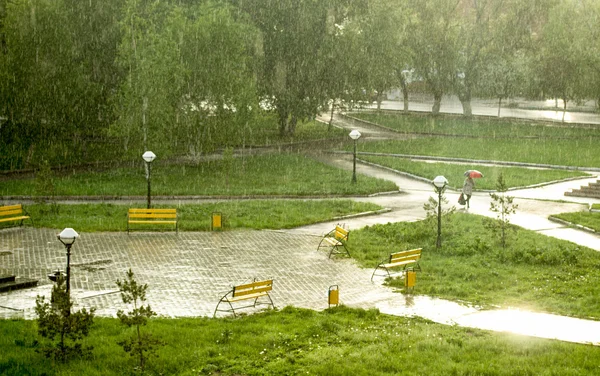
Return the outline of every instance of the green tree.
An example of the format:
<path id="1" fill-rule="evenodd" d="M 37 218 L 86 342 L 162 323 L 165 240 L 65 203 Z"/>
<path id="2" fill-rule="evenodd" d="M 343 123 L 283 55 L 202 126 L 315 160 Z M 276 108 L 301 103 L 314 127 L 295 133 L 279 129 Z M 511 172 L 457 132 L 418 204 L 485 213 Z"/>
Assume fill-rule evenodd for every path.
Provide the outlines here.
<path id="1" fill-rule="evenodd" d="M 93 323 L 95 309 L 93 308 L 88 312 L 85 308 L 76 312 L 72 312 L 72 308 L 73 304 L 66 290 L 65 279 L 60 275 L 52 290 L 50 302 L 46 302 L 44 296 L 37 296 L 35 311 L 38 316 L 38 333 L 44 338 L 50 341 L 41 345 L 40 350 L 45 356 L 53 358 L 60 361 L 66 361 L 72 357 L 81 356 L 86 356 L 91 354 L 92 347 L 85 347 L 79 341 L 89 334 L 90 329 Z"/>
<path id="2" fill-rule="evenodd" d="M 460 4 L 460 0 L 433 0 L 425 2 L 414 0 L 409 1 L 411 17 L 409 18 L 408 33 L 411 37 L 407 40 L 412 53 L 414 68 L 418 76 L 422 77 L 433 97 L 434 101 L 431 112 L 435 115 L 439 114 L 443 95 L 451 91 L 456 71 L 458 34 L 460 30 L 460 23 L 457 17 L 457 10 Z"/>
<path id="3" fill-rule="evenodd" d="M 278 118 L 280 135 L 293 135 L 299 121 L 312 118 L 327 106 L 328 95 L 323 80 L 326 69 L 327 56 L 335 33 L 330 33 L 333 19 L 328 16 L 335 0 L 324 1 L 302 0 L 267 0 L 259 2 L 232 1 L 245 12 L 253 23 L 260 31 L 260 65 L 258 69 L 258 76 L 260 93 L 274 108 Z"/>
<path id="4" fill-rule="evenodd" d="M 157 314 L 148 305 L 144 306 L 143 304 L 146 300 L 147 284 L 138 284 L 134 277 L 134 274 L 130 268 L 126 274 L 127 279 L 122 281 L 118 280 L 115 282 L 119 288 L 123 302 L 127 304 L 133 304 L 133 309 L 126 313 L 120 309 L 116 314 L 123 325 L 135 328 L 135 333 L 129 338 L 119 342 L 123 349 L 133 357 L 137 357 L 139 364 L 138 370 L 143 374 L 149 356 L 154 355 L 157 347 L 163 343 L 149 333 L 141 333 L 141 327 L 147 325 L 149 319 Z"/>

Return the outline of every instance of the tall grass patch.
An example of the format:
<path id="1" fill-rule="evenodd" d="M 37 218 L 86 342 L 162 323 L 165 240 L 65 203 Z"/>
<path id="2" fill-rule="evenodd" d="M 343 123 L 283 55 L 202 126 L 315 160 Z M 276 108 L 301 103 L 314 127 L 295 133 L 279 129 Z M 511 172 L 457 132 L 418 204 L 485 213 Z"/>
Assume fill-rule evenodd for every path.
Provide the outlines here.
<path id="1" fill-rule="evenodd" d="M 154 208 L 169 208 L 178 207 L 179 229 L 185 231 L 207 231 L 211 229 L 211 217 L 214 212 L 222 212 L 225 229 L 280 229 L 291 228 L 309 224 L 332 220 L 341 216 L 379 210 L 380 206 L 375 204 L 342 199 L 331 200 L 257 200 L 225 201 L 202 204 L 164 205 L 155 205 Z M 129 207 L 145 207 L 145 205 L 89 204 L 83 204 L 57 205 L 57 210 L 51 210 L 50 205 L 36 204 L 27 207 L 36 227 L 57 228 L 72 227 L 77 226 L 77 230 L 86 232 L 99 231 L 125 231 L 127 224 L 127 211 Z M 156 228 L 149 224 L 145 229 Z M 164 229 L 164 225 L 159 228 Z"/>
<path id="2" fill-rule="evenodd" d="M 597 347 L 436 324 L 423 319 L 388 316 L 373 310 L 348 309 L 344 307 L 318 312 L 288 307 L 280 311 L 274 311 L 233 319 L 210 319 L 202 318 L 174 319 L 160 318 L 149 320 L 149 328 L 166 343 L 157 352 L 158 358 L 148 364 L 147 374 L 180 375 L 291 375 L 307 374 L 330 375 L 382 375 L 399 374 L 456 375 L 477 374 L 510 375 L 519 374 L 562 374 L 593 374 L 600 364 Z M 92 375 L 121 375 L 130 365 L 128 357 L 116 343 L 127 335 L 115 319 L 99 319 L 86 341 L 94 347 L 93 358 L 74 360 L 65 364 L 51 362 L 35 352 L 35 326 L 25 321 L 0 321 L 0 370 L 3 374 Z"/>
<path id="3" fill-rule="evenodd" d="M 580 211 L 582 212 L 575 212 L 555 214 L 551 216 L 567 221 L 574 224 L 583 226 L 592 229 L 597 232 L 600 232 L 600 212 Z"/>
<path id="4" fill-rule="evenodd" d="M 173 164 L 158 160 L 152 163 L 151 186 L 152 195 L 157 196 L 195 195 L 202 196 L 246 196 L 293 195 L 302 196 L 367 194 L 398 189 L 396 185 L 388 181 L 362 176 L 356 184 L 350 184 L 352 172 L 337 169 L 299 154 L 279 154 L 275 155 L 248 156 L 231 160 L 209 160 L 194 164 Z M 106 196 L 145 196 L 147 192 L 147 184 L 143 165 L 141 161 L 139 166 L 134 168 L 118 168 L 97 172 L 71 173 L 54 177 L 54 195 L 63 196 L 101 195 Z M 0 188 L 0 196 L 13 195 L 37 196 L 32 179 L 16 179 L 3 182 Z"/>
<path id="5" fill-rule="evenodd" d="M 600 282 L 600 253 L 588 248 L 519 228 L 508 236 L 504 250 L 497 236 L 493 235 L 483 224 L 484 217 L 456 212 L 442 227 L 442 248 L 436 249 L 437 222 L 432 220 L 371 226 L 354 232 L 348 243 L 353 255 L 363 267 L 374 268 L 378 262 L 386 258 L 391 251 L 423 247 L 421 266 L 423 271 L 417 274 L 416 293 L 484 305 L 509 306 L 582 317 L 600 318 L 600 301 L 593 291 Z M 394 286 L 403 287 L 404 281 L 396 278 L 389 283 Z"/>
<path id="6" fill-rule="evenodd" d="M 436 176 L 441 175 L 445 176 L 448 180 L 451 187 L 462 187 L 464 180 L 464 172 L 470 169 L 481 171 L 484 175 L 484 178 L 476 179 L 476 189 L 493 190 L 496 188 L 496 182 L 501 173 L 503 176 L 507 187 L 511 188 L 529 186 L 554 181 L 579 177 L 589 177 L 590 175 L 584 172 L 576 171 L 541 169 L 534 169 L 518 167 L 507 167 L 472 164 L 458 164 L 438 162 L 421 162 L 403 158 L 388 156 L 383 156 L 361 155 L 360 158 L 366 161 L 433 180 Z"/>

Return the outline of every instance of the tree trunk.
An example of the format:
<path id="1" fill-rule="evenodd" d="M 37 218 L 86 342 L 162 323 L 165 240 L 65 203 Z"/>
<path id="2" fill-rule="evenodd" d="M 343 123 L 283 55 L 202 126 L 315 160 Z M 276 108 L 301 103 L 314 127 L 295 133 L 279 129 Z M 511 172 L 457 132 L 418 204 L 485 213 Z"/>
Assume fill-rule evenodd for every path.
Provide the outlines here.
<path id="1" fill-rule="evenodd" d="M 568 100 L 565 96 L 563 99 L 563 110 L 562 121 L 564 124 L 566 111 L 567 107 L 567 102 Z"/>
<path id="2" fill-rule="evenodd" d="M 463 109 L 463 115 L 468 117 L 472 116 L 471 97 L 470 91 L 466 90 L 465 91 L 465 92 L 461 94 L 458 95 L 462 105 Z"/>
<path id="3" fill-rule="evenodd" d="M 403 110 L 404 112 L 408 112 L 409 110 L 409 95 L 407 85 L 405 80 L 401 80 L 401 85 L 403 96 Z"/>
<path id="4" fill-rule="evenodd" d="M 332 100 L 331 108 L 330 119 L 328 125 L 328 131 L 330 132 L 332 129 L 332 125 L 334 113 L 335 105 L 335 99 Z"/>
<path id="5" fill-rule="evenodd" d="M 434 101 L 432 109 L 432 114 L 434 115 L 438 115 L 440 111 L 441 105 L 442 95 L 444 95 L 440 92 L 441 93 L 434 93 Z"/>
<path id="6" fill-rule="evenodd" d="M 297 116 L 293 114 L 292 113 L 288 126 L 288 135 L 290 136 L 294 136 L 297 123 Z"/>
<path id="7" fill-rule="evenodd" d="M 502 102 L 502 98 L 500 95 L 499 100 L 498 111 L 498 115 L 496 116 L 500 117 L 501 113 L 501 106 Z"/>

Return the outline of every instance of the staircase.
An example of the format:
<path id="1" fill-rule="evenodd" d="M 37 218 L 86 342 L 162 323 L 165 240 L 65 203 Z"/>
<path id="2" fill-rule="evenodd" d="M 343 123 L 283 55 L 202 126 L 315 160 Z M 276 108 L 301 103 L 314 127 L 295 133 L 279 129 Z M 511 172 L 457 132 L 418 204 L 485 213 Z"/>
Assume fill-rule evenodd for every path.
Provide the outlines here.
<path id="1" fill-rule="evenodd" d="M 31 279 L 20 278 L 17 280 L 15 276 L 0 275 L 0 292 L 4 292 L 13 290 L 33 287 L 37 286 L 38 281 Z"/>
<path id="2" fill-rule="evenodd" d="M 600 180 L 595 181 L 597 182 L 590 183 L 586 186 L 583 186 L 579 189 L 573 189 L 572 192 L 565 192 L 565 196 L 585 197 L 588 198 L 596 198 L 600 199 Z"/>

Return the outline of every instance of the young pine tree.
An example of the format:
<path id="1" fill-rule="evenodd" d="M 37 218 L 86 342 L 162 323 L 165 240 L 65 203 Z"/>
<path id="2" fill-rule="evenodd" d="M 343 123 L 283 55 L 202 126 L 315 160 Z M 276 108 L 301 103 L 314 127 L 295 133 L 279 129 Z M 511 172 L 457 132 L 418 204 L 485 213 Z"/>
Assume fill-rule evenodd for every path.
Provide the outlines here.
<path id="1" fill-rule="evenodd" d="M 497 180 L 496 189 L 498 193 L 489 193 L 492 200 L 490 206 L 490 210 L 497 213 L 497 218 L 494 220 L 490 220 L 486 221 L 486 226 L 495 232 L 500 233 L 501 243 L 503 248 L 506 248 L 507 231 L 510 227 L 511 229 L 509 215 L 516 213 L 518 205 L 513 203 L 514 197 L 505 195 L 508 189 L 504 181 L 502 173 L 500 173 Z"/>
<path id="2" fill-rule="evenodd" d="M 88 312 L 85 308 L 77 312 L 71 312 L 73 303 L 66 291 L 65 279 L 60 275 L 52 290 L 50 302 L 46 302 L 44 296 L 37 296 L 35 310 L 38 317 L 38 333 L 49 341 L 41 346 L 39 350 L 47 357 L 51 357 L 60 361 L 67 361 L 69 358 L 77 356 L 86 356 L 91 354 L 92 346 L 84 347 L 79 341 L 88 335 L 90 329 L 93 323 L 95 309 L 93 308 Z"/>
<path id="3" fill-rule="evenodd" d="M 155 355 L 156 347 L 163 343 L 150 334 L 141 332 L 141 327 L 146 325 L 149 318 L 157 314 L 151 310 L 149 305 L 143 305 L 146 299 L 147 284 L 140 285 L 134 278 L 134 274 L 130 268 L 126 275 L 127 279 L 123 281 L 117 280 L 116 283 L 120 290 L 123 302 L 129 304 L 133 304 L 133 310 L 126 313 L 120 310 L 116 313 L 121 323 L 129 327 L 135 327 L 135 333 L 129 338 L 119 342 L 123 349 L 133 357 L 137 357 L 139 364 L 136 368 L 143 374 L 147 360 L 150 355 Z"/>

